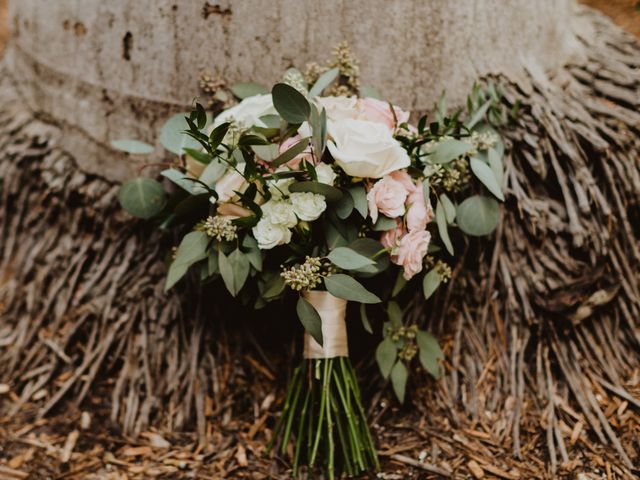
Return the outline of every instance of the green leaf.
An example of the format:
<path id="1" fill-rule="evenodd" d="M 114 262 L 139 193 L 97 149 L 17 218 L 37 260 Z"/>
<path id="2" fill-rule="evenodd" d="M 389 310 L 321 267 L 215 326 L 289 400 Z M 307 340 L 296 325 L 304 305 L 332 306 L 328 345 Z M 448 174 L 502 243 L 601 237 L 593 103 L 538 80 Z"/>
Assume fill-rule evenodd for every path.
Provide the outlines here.
<path id="1" fill-rule="evenodd" d="M 219 253 L 219 265 L 220 273 L 227 289 L 234 298 L 239 293 L 248 277 L 250 266 L 249 261 L 245 255 L 238 249 L 236 249 L 227 257 L 221 250 Z"/>
<path id="2" fill-rule="evenodd" d="M 399 270 L 398 273 L 391 295 L 392 297 L 396 297 L 402 290 L 406 285 L 407 284 L 407 280 L 405 279 L 403 274 L 403 270 Z"/>
<path id="3" fill-rule="evenodd" d="M 471 169 L 475 176 L 486 186 L 488 190 L 500 200 L 504 201 L 504 196 L 501 188 L 491 168 L 484 162 L 476 157 L 472 157 L 470 160 Z"/>
<path id="4" fill-rule="evenodd" d="M 342 197 L 343 194 L 341 190 L 335 187 L 323 183 L 312 181 L 303 181 L 291 184 L 289 187 L 289 192 L 310 192 L 322 195 L 326 198 L 326 201 L 331 203 L 339 201 Z"/>
<path id="5" fill-rule="evenodd" d="M 292 146 L 273 160 L 270 164 L 271 168 L 275 168 L 284 164 L 285 164 L 304 152 L 309 146 L 309 138 L 304 138 Z"/>
<path id="6" fill-rule="evenodd" d="M 435 213 L 439 234 L 442 241 L 450 255 L 454 254 L 453 248 L 448 232 L 446 216 L 444 208 L 441 202 L 438 200 L 436 207 L 436 213 Z"/>
<path id="7" fill-rule="evenodd" d="M 361 276 L 369 277 L 385 271 L 388 269 L 390 260 L 387 252 L 381 252 L 385 249 L 380 242 L 371 238 L 358 238 L 349 244 L 348 247 L 352 250 L 367 258 L 375 259 L 373 265 L 365 266 L 355 271 Z"/>
<path id="8" fill-rule="evenodd" d="M 329 86 L 338 76 L 340 72 L 339 68 L 337 67 L 322 74 L 317 80 L 313 86 L 309 91 L 309 97 L 312 98 L 317 96 L 321 94 L 323 90 Z"/>
<path id="9" fill-rule="evenodd" d="M 392 386 L 395 394 L 398 399 L 400 403 L 404 403 L 406 389 L 406 385 L 408 376 L 408 372 L 404 364 L 401 360 L 398 360 L 392 369 L 390 374 Z"/>
<path id="10" fill-rule="evenodd" d="M 205 232 L 193 231 L 184 236 L 176 252 L 175 258 L 172 262 L 170 266 L 165 285 L 165 291 L 169 289 L 182 278 L 190 266 L 208 257 L 206 251 L 209 240 Z"/>
<path id="11" fill-rule="evenodd" d="M 418 331 L 417 334 L 416 339 L 419 349 L 419 359 L 424 369 L 436 379 L 440 377 L 441 369 L 439 362 L 444 359 L 444 355 L 436 339 L 429 333 L 422 331 Z"/>
<path id="12" fill-rule="evenodd" d="M 221 143 L 224 139 L 231 125 L 231 122 L 224 122 L 214 128 L 211 132 L 209 136 L 209 142 L 211 146 L 212 150 L 216 150 Z"/>
<path id="13" fill-rule="evenodd" d="M 493 172 L 495 177 L 497 181 L 500 186 L 503 184 L 504 170 L 503 164 L 501 156 L 497 150 L 493 148 L 489 148 L 487 152 L 487 160 L 490 167 Z"/>
<path id="14" fill-rule="evenodd" d="M 194 149 L 200 148 L 200 143 L 182 132 L 189 130 L 189 126 L 185 118 L 188 113 L 180 113 L 169 118 L 161 128 L 159 140 L 163 147 L 169 151 L 178 155 L 182 155 L 185 148 Z"/>
<path id="15" fill-rule="evenodd" d="M 368 205 L 365 188 L 362 186 L 355 187 L 351 187 L 348 191 L 353 200 L 354 208 L 361 214 L 362 218 L 366 218 L 368 213 Z"/>
<path id="16" fill-rule="evenodd" d="M 310 124 L 313 136 L 312 140 L 315 157 L 319 159 L 323 157 L 322 156 L 326 146 L 327 134 L 327 120 L 326 111 L 323 107 L 321 113 L 318 109 L 315 104 L 311 104 L 311 111 Z"/>
<path id="17" fill-rule="evenodd" d="M 351 214 L 354 208 L 354 202 L 349 192 L 345 193 L 341 199 L 336 203 L 335 207 L 336 213 L 339 218 L 343 220 L 347 219 Z"/>
<path id="18" fill-rule="evenodd" d="M 366 304 L 360 304 L 360 315 L 363 327 L 368 333 L 372 334 L 373 332 L 372 327 L 368 318 L 366 310 Z"/>
<path id="19" fill-rule="evenodd" d="M 212 157 L 209 153 L 195 149 L 189 148 L 184 148 L 184 152 L 191 157 L 197 161 L 203 164 L 208 164 L 212 161 Z"/>
<path id="20" fill-rule="evenodd" d="M 350 276 L 345 274 L 334 274 L 325 278 L 325 285 L 328 291 L 334 296 L 348 300 L 363 303 L 379 303 L 381 300 L 374 294 L 370 292 L 361 284 L 356 280 Z"/>
<path id="21" fill-rule="evenodd" d="M 492 103 L 492 99 L 489 99 L 481 106 L 477 109 L 469 120 L 464 125 L 469 129 L 471 129 L 484 118 L 486 114 Z"/>
<path id="22" fill-rule="evenodd" d="M 390 338 L 386 338 L 376 347 L 375 357 L 379 367 L 381 374 L 384 378 L 388 378 L 390 374 L 397 357 L 397 348 L 394 342 Z"/>
<path id="23" fill-rule="evenodd" d="M 370 265 L 375 265 L 375 261 L 368 258 L 347 247 L 338 247 L 330 252 L 327 258 L 335 265 L 340 268 L 347 270 L 354 270 Z"/>
<path id="24" fill-rule="evenodd" d="M 118 199 L 120 204 L 127 212 L 136 217 L 144 219 L 148 219 L 156 215 L 162 211 L 166 203 L 166 194 L 161 184 L 153 179 L 140 177 L 123 184 L 118 193 Z"/>
<path id="25" fill-rule="evenodd" d="M 456 214 L 456 210 L 455 206 L 446 194 L 442 193 L 439 198 L 440 202 L 441 202 L 444 209 L 446 219 L 448 224 L 452 224 L 455 219 Z"/>
<path id="26" fill-rule="evenodd" d="M 230 87 L 231 92 L 239 99 L 244 99 L 252 96 L 264 94 L 270 93 L 269 92 L 268 88 L 260 84 L 251 82 L 244 83 L 239 83 L 234 85 Z"/>
<path id="27" fill-rule="evenodd" d="M 278 83 L 272 88 L 273 102 L 275 108 L 283 119 L 292 124 L 300 124 L 307 120 L 310 114 L 310 106 L 308 101 L 299 91 L 289 85 L 282 83 Z"/>
<path id="28" fill-rule="evenodd" d="M 271 162 L 276 159 L 279 155 L 279 146 L 276 144 L 271 144 L 269 145 L 256 145 L 251 147 L 255 154 L 261 159 L 267 162 Z"/>
<path id="29" fill-rule="evenodd" d="M 497 226 L 500 220 L 500 208 L 499 204 L 494 198 L 476 195 L 464 200 L 457 208 L 457 225 L 464 233 L 474 236 L 482 236 L 490 234 Z"/>
<path id="30" fill-rule="evenodd" d="M 440 275 L 436 269 L 432 269 L 424 276 L 423 283 L 423 291 L 425 299 L 429 299 L 441 283 L 442 279 Z"/>
<path id="31" fill-rule="evenodd" d="M 247 234 L 244 239 L 242 245 L 249 250 L 245 254 L 251 265 L 258 271 L 262 271 L 263 263 L 262 250 L 260 250 L 257 242 L 254 238 Z"/>
<path id="32" fill-rule="evenodd" d="M 387 309 L 387 313 L 392 326 L 395 328 L 398 328 L 402 326 L 403 314 L 402 310 L 396 301 L 392 301 L 388 303 Z"/>
<path id="33" fill-rule="evenodd" d="M 113 140 L 110 142 L 112 147 L 115 149 L 126 152 L 132 154 L 149 154 L 154 151 L 154 147 L 151 145 L 141 141 L 128 139 L 120 139 L 118 140 Z"/>
<path id="34" fill-rule="evenodd" d="M 463 141 L 455 139 L 447 139 L 437 143 L 429 156 L 429 160 L 433 163 L 440 164 L 445 164 L 467 153 L 473 149 L 473 146 Z"/>
<path id="35" fill-rule="evenodd" d="M 188 179 L 184 172 L 180 171 L 176 169 L 171 168 L 162 171 L 161 175 L 168 179 L 186 191 L 191 194 L 193 192 L 194 182 Z"/>
<path id="36" fill-rule="evenodd" d="M 285 288 L 285 283 L 283 278 L 278 274 L 276 274 L 266 283 L 264 291 L 262 295 L 264 299 L 270 300 L 275 298 L 281 295 Z"/>
<path id="37" fill-rule="evenodd" d="M 373 226 L 373 231 L 386 231 L 394 229 L 397 227 L 397 220 L 389 218 L 383 215 L 379 215 L 379 216 L 376 222 Z"/>
<path id="38" fill-rule="evenodd" d="M 314 306 L 301 296 L 300 296 L 297 303 L 296 310 L 299 318 L 305 329 L 314 339 L 318 344 L 323 345 L 322 324 L 320 316 L 314 307 Z"/>
<path id="39" fill-rule="evenodd" d="M 359 96 L 363 98 L 367 97 L 376 99 L 380 100 L 382 99 L 380 93 L 374 88 L 366 86 L 361 86 L 359 89 Z"/>
<path id="40" fill-rule="evenodd" d="M 210 275 L 216 273 L 214 274 L 219 274 L 218 251 L 213 249 L 212 248 L 209 252 L 208 259 L 208 270 Z"/>

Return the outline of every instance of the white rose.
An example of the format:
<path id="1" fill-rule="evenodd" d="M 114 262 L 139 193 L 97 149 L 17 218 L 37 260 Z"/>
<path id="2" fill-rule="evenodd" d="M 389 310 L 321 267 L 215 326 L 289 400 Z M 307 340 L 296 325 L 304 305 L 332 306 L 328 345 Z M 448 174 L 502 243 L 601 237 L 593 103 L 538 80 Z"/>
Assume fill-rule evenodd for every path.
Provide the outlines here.
<path id="1" fill-rule="evenodd" d="M 268 180 L 267 185 L 268 189 L 271 194 L 273 199 L 280 199 L 284 196 L 287 196 L 289 193 L 289 186 L 296 180 L 293 178 L 279 178 L 274 180 Z M 277 173 L 289 171 L 289 169 L 285 166 L 277 169 L 276 172 Z"/>
<path id="2" fill-rule="evenodd" d="M 269 218 L 263 218 L 253 227 L 252 231 L 253 235 L 258 243 L 259 248 L 264 250 L 273 248 L 277 246 L 289 243 L 292 235 L 289 229 L 281 225 L 276 225 L 270 222 Z"/>
<path id="3" fill-rule="evenodd" d="M 389 173 L 410 166 L 410 159 L 405 149 L 393 137 L 392 131 L 383 123 L 362 120 L 347 119 L 328 123 L 328 132 L 331 138 L 327 145 L 330 152 L 338 165 L 350 176 L 368 178 L 380 178 Z"/>
<path id="4" fill-rule="evenodd" d="M 333 169 L 329 164 L 321 163 L 317 165 L 316 164 L 315 168 L 317 176 L 317 181 L 324 184 L 333 185 L 337 175 Z"/>
<path id="5" fill-rule="evenodd" d="M 218 195 L 218 201 L 222 203 L 230 201 L 235 195 L 235 191 L 242 192 L 248 188 L 248 183 L 246 180 L 238 171 L 242 173 L 244 172 L 245 164 L 243 163 L 236 166 L 237 170 L 230 170 L 221 177 L 218 182 L 215 183 L 214 189 Z M 215 204 L 215 199 L 213 196 L 211 200 Z"/>
<path id="6" fill-rule="evenodd" d="M 296 192 L 290 194 L 290 199 L 294 212 L 300 220 L 307 221 L 313 221 L 320 217 L 320 215 L 326 210 L 326 202 L 324 196 L 310 192 Z"/>
<path id="7" fill-rule="evenodd" d="M 280 225 L 289 228 L 295 227 L 298 221 L 291 202 L 279 200 L 270 200 L 261 207 L 264 218 L 268 219 L 273 225 Z"/>
<path id="8" fill-rule="evenodd" d="M 359 113 L 357 97 L 335 96 L 331 96 L 327 97 L 318 97 L 315 99 L 319 106 L 326 110 L 327 119 L 330 121 L 338 121 L 348 119 L 354 119 L 358 117 Z"/>
<path id="9" fill-rule="evenodd" d="M 257 95 L 246 98 L 236 105 L 222 112 L 215 118 L 213 126 L 215 127 L 225 122 L 233 122 L 241 129 L 249 128 L 253 126 L 267 127 L 259 118 L 263 116 L 277 113 L 273 105 L 271 93 L 270 94 Z"/>

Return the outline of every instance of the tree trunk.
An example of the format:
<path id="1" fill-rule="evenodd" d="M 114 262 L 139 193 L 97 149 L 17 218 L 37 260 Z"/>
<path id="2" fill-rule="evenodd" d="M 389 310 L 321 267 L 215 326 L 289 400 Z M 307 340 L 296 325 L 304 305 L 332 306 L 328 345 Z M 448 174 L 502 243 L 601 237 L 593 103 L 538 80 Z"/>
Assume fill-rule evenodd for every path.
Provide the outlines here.
<path id="1" fill-rule="evenodd" d="M 374 86 L 389 100 L 404 107 L 423 111 L 432 108 L 444 89 L 453 104 L 464 101 L 474 81 L 489 74 L 504 74 L 512 78 L 523 78 L 527 69 L 542 72 L 560 67 L 581 54 L 582 46 L 576 41 L 572 0 L 516 1 L 489 0 L 435 1 L 337 0 L 321 1 L 280 0 L 267 3 L 259 0 L 204 2 L 117 0 L 107 2 L 63 0 L 53 2 L 23 0 L 11 2 L 9 15 L 14 34 L 6 62 L 22 95 L 33 110 L 43 112 L 64 127 L 63 147 L 75 156 L 83 170 L 120 181 L 133 175 L 136 166 L 131 159 L 104 148 L 111 139 L 133 136 L 155 142 L 159 125 L 170 113 L 186 109 L 198 92 L 198 73 L 207 71 L 229 83 L 252 81 L 271 85 L 291 66 L 303 67 L 307 61 L 323 61 L 337 42 L 347 40 L 361 62 L 362 84 Z"/>
<path id="2" fill-rule="evenodd" d="M 96 388 L 111 399 L 111 419 L 132 435 L 154 426 L 167 430 L 196 429 L 201 443 L 214 451 L 230 448 L 231 438 L 212 435 L 234 425 L 240 439 L 264 438 L 253 429 L 277 378 L 282 382 L 287 363 L 280 346 L 258 341 L 265 319 L 248 327 L 241 316 L 233 329 L 217 321 L 226 305 L 188 287 L 181 297 L 162 293 L 163 255 L 171 241 L 126 218 L 116 204 L 117 182 L 131 175 L 136 164 L 107 147 L 109 139 L 129 137 L 155 141 L 158 127 L 169 114 L 185 108 L 197 93 L 197 73 L 206 70 L 231 84 L 240 81 L 274 82 L 286 67 L 326 58 L 331 45 L 348 39 L 361 61 L 362 83 L 378 88 L 388 99 L 416 110 L 428 110 L 444 88 L 455 103 L 461 103 L 473 82 L 493 75 L 504 83 L 506 106 L 521 104 L 519 120 L 503 130 L 507 143 L 504 219 L 493 239 L 471 243 L 447 288 L 414 314 L 445 341 L 448 371 L 437 386 L 424 380 L 415 384 L 414 408 L 392 413 L 380 405 L 388 392 L 374 394 L 370 407 L 386 424 L 380 441 L 389 446 L 405 441 L 419 446 L 436 435 L 441 466 L 462 465 L 457 473 L 467 476 L 468 457 L 514 458 L 522 478 L 542 478 L 575 464 L 601 466 L 588 455 L 597 448 L 619 475 L 632 475 L 635 422 L 640 404 L 635 375 L 640 367 L 640 140 L 640 44 L 601 16 L 567 1 L 325 1 L 147 2 L 124 0 L 101 2 L 15 0 L 10 9 L 13 35 L 0 79 L 0 382 L 10 383 L 19 396 L 9 413 L 33 402 L 42 417 L 69 400 L 81 404 Z M 249 468 L 276 477 L 267 459 L 255 459 Z M 429 434 L 402 425 L 426 425 Z M 280 332 L 278 340 L 293 342 L 292 335 Z M 45 398 L 32 400 L 45 387 Z"/>

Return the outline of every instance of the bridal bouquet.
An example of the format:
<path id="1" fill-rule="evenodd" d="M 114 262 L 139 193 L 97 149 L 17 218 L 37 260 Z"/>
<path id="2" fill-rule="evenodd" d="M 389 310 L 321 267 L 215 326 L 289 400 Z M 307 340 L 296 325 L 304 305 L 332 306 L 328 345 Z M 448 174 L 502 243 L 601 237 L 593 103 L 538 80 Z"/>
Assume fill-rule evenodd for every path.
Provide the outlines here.
<path id="1" fill-rule="evenodd" d="M 454 245 L 450 233 L 454 228 L 469 236 L 489 235 L 498 224 L 503 170 L 501 141 L 487 120 L 494 112 L 496 92 L 473 91 L 466 122 L 441 111 L 431 123 L 424 116 L 413 126 L 408 112 L 375 97 L 371 90 L 356 89 L 353 73 L 340 66 L 305 75 L 295 69 L 287 71 L 283 80 L 268 90 L 256 84 L 240 84 L 231 89 L 241 101 L 212 117 L 200 103 L 191 113 L 171 118 L 160 134 L 161 143 L 179 156 L 177 162 L 161 174 L 176 185 L 168 196 L 160 182 L 142 176 L 125 184 L 118 195 L 123 207 L 136 217 L 154 218 L 162 229 L 181 225 L 185 233 L 170 262 L 165 288 L 169 289 L 191 269 L 204 281 L 220 280 L 230 294 L 258 310 L 276 299 L 296 302 L 296 311 L 304 330 L 304 357 L 293 376 L 273 438 L 284 455 L 292 441 L 294 475 L 300 465 L 323 466 L 331 479 L 340 472 L 353 475 L 379 467 L 374 444 L 360 398 L 357 376 L 349 360 L 346 321 L 347 301 L 358 305 L 365 330 L 374 333 L 368 318 L 374 308 L 387 317 L 375 356 L 383 377 L 390 378 L 397 397 L 403 402 L 411 360 L 417 356 L 424 368 L 437 377 L 442 353 L 434 337 L 405 320 L 403 299 L 417 291 L 427 298 L 450 276 Z M 148 149 L 141 141 L 114 141 L 114 146 L 134 153 Z M 216 101 L 228 104 L 230 98 L 219 94 Z"/>

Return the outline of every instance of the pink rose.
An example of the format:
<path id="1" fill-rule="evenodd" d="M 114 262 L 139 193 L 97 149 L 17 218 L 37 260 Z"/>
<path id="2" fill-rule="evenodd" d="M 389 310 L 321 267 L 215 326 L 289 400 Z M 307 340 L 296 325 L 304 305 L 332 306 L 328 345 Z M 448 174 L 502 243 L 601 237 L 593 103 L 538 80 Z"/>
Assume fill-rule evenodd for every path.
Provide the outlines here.
<path id="1" fill-rule="evenodd" d="M 404 271 L 403 275 L 406 280 L 409 280 L 423 269 L 423 259 L 427 252 L 431 237 L 430 233 L 425 230 L 414 230 L 403 236 L 400 241 L 397 255 L 392 255 L 391 260 L 395 263 L 403 267 Z"/>
<path id="2" fill-rule="evenodd" d="M 409 231 L 420 230 L 425 230 L 428 223 L 433 219 L 434 213 L 430 201 L 427 205 L 425 198 L 423 184 L 419 182 L 408 196 L 407 201 L 407 208 L 406 223 Z"/>
<path id="3" fill-rule="evenodd" d="M 302 161 L 305 160 L 310 163 L 313 163 L 313 158 L 310 147 L 309 147 L 304 151 L 285 164 L 291 168 L 297 168 Z M 279 154 L 283 153 L 299 142 L 302 138 L 300 134 L 288 138 L 280 145 L 279 150 Z"/>
<path id="4" fill-rule="evenodd" d="M 391 178 L 401 183 L 404 187 L 409 194 L 415 189 L 415 185 L 411 177 L 406 170 L 398 170 L 390 173 Z"/>
<path id="5" fill-rule="evenodd" d="M 406 234 L 402 220 L 397 220 L 396 227 L 390 230 L 384 232 L 381 236 L 380 241 L 383 246 L 390 251 L 391 255 L 395 255 L 397 248 L 398 248 L 401 237 Z"/>
<path id="6" fill-rule="evenodd" d="M 408 122 L 410 114 L 395 106 L 391 107 L 389 103 L 372 98 L 363 98 L 358 101 L 363 116 L 365 120 L 386 124 L 390 129 L 395 130 L 399 124 Z"/>
<path id="7" fill-rule="evenodd" d="M 367 197 L 370 215 L 374 224 L 377 220 L 380 212 L 390 218 L 397 218 L 405 213 L 405 203 L 408 193 L 404 185 L 390 176 L 386 176 L 377 181 L 369 191 Z"/>

